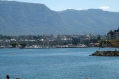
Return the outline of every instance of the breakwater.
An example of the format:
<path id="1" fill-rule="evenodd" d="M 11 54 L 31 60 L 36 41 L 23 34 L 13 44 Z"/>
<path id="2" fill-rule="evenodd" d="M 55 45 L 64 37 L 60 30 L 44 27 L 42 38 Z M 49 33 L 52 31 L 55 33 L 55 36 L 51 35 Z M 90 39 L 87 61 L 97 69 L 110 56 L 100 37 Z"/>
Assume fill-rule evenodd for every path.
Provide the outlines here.
<path id="1" fill-rule="evenodd" d="M 104 51 L 98 50 L 100 51 L 97 51 L 90 55 L 91 56 L 119 56 L 119 51 L 113 50 L 115 51 L 111 50 Z"/>

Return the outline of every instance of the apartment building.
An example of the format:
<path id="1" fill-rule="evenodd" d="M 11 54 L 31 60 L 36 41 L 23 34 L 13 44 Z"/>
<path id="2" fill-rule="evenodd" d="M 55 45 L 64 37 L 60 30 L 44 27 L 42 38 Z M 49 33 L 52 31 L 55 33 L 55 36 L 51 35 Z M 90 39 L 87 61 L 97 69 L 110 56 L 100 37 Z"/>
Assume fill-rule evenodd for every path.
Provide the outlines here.
<path id="1" fill-rule="evenodd" d="M 119 40 L 119 28 L 113 31 L 112 30 L 107 33 L 107 39 L 110 40 Z"/>

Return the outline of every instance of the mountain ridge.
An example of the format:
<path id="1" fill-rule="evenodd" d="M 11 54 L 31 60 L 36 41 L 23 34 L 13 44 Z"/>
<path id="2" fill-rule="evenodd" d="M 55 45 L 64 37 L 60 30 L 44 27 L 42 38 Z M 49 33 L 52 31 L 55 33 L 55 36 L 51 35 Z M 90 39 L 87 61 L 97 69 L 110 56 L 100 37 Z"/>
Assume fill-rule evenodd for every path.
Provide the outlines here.
<path id="1" fill-rule="evenodd" d="M 28 3 L 24 2 L 8 1 L 0 1 L 0 34 L 13 35 L 30 35 L 49 34 L 90 34 L 88 33 L 95 34 L 100 34 L 108 32 L 109 30 L 117 28 L 119 25 L 119 13 L 117 12 L 111 12 L 105 11 L 98 9 L 80 10 L 76 10 L 70 9 L 63 11 L 54 11 L 50 9 L 45 5 L 44 4 Z"/>

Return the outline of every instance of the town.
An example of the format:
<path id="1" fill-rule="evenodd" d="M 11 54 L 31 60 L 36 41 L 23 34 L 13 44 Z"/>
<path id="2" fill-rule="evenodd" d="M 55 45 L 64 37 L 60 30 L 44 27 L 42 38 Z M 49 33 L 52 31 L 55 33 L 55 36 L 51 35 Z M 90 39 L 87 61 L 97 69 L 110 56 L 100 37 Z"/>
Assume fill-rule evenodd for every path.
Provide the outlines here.
<path id="1" fill-rule="evenodd" d="M 90 35 L 92 34 L 86 35 L 87 34 L 83 35 L 51 35 L 53 34 L 49 35 L 28 35 L 12 36 L 2 35 L 1 33 L 0 38 L 0 48 L 76 48 L 91 47 L 100 47 L 98 46 L 103 47 L 119 47 L 119 40 L 118 42 L 119 36 L 119 29 L 113 31 L 112 30 L 107 33 L 107 35 Z"/>

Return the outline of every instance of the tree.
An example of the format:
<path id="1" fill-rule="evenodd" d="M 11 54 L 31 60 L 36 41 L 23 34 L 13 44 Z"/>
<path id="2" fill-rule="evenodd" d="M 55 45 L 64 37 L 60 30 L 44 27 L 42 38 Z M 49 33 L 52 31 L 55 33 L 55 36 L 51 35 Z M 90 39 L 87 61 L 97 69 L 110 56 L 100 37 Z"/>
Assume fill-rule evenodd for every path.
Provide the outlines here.
<path id="1" fill-rule="evenodd" d="M 10 44 L 10 46 L 11 44 L 14 49 L 17 45 L 17 43 L 16 42 Z"/>
<path id="2" fill-rule="evenodd" d="M 26 45 L 26 44 L 27 43 L 23 42 L 20 44 L 23 49 Z"/>

